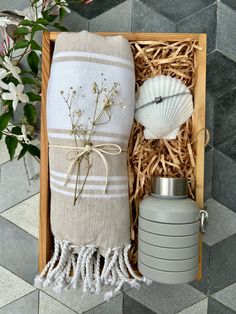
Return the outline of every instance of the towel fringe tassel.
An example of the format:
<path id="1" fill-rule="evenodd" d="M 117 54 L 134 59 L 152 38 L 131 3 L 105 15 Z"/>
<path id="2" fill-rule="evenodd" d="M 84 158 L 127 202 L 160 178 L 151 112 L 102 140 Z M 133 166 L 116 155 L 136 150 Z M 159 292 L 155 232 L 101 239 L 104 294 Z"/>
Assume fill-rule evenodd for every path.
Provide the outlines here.
<path id="1" fill-rule="evenodd" d="M 107 286 L 112 288 L 110 291 L 105 293 L 104 300 L 108 301 L 121 290 L 124 283 L 128 283 L 132 287 L 139 289 L 142 282 L 146 283 L 147 285 L 151 284 L 151 280 L 137 275 L 133 270 L 128 259 L 128 253 L 131 247 L 131 243 L 122 248 L 108 248 L 108 249 L 104 257 L 104 264 L 101 271 L 100 268 L 101 254 L 96 246 L 90 245 L 82 246 L 78 252 L 68 241 L 59 241 L 55 239 L 54 242 L 54 253 L 51 259 L 40 274 L 36 276 L 34 284 L 36 288 L 51 287 L 55 293 L 60 293 L 71 288 L 77 289 L 81 285 L 84 293 L 85 294 L 99 294 L 102 286 Z M 73 271 L 73 277 L 71 275 Z"/>

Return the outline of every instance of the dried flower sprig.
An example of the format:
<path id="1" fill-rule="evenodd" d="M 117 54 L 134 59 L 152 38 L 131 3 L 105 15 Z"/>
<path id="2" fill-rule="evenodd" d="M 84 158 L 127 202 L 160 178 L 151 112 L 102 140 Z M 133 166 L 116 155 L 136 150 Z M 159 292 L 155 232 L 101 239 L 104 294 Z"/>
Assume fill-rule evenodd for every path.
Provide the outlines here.
<path id="1" fill-rule="evenodd" d="M 80 95 L 83 99 L 84 95 L 76 91 L 72 86 L 69 90 L 66 96 L 64 91 L 59 91 L 68 109 L 68 115 L 70 119 L 71 125 L 71 133 L 74 137 L 76 147 L 80 146 L 81 144 L 85 147 L 92 147 L 92 136 L 95 132 L 95 129 L 97 126 L 106 124 L 110 122 L 112 115 L 112 107 L 118 106 L 123 109 L 127 107 L 125 104 L 117 101 L 118 87 L 121 85 L 117 82 L 113 82 L 110 88 L 105 78 L 103 78 L 100 87 L 96 82 L 93 83 L 91 92 L 95 95 L 94 108 L 92 116 L 87 119 L 88 123 L 85 124 L 81 122 L 81 118 L 84 114 L 84 110 L 80 109 L 80 105 L 78 99 Z M 85 154 L 78 154 L 78 158 L 72 162 L 76 165 L 76 179 L 74 197 L 74 206 L 76 202 L 81 194 L 86 183 L 89 172 L 92 166 L 89 156 L 92 149 L 88 149 Z M 80 189 L 78 189 L 78 183 L 79 179 L 80 169 L 81 162 L 84 157 L 86 161 L 86 171 L 85 178 Z M 70 150 L 67 154 L 68 160 L 74 160 L 68 155 L 72 152 Z M 70 173 L 72 173 L 72 169 L 70 169 Z M 100 75 L 103 77 L 103 73 Z M 68 182 L 68 178 L 65 184 Z"/>

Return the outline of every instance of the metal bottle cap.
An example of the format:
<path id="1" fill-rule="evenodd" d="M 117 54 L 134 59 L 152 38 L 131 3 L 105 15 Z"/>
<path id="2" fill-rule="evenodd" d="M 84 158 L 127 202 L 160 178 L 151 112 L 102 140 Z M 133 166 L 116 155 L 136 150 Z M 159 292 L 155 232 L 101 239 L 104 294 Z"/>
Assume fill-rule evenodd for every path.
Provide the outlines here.
<path id="1" fill-rule="evenodd" d="M 156 176 L 154 177 L 153 178 L 152 191 L 152 195 L 158 197 L 169 197 L 184 198 L 188 196 L 187 182 L 187 178 L 181 178 L 161 177 Z"/>

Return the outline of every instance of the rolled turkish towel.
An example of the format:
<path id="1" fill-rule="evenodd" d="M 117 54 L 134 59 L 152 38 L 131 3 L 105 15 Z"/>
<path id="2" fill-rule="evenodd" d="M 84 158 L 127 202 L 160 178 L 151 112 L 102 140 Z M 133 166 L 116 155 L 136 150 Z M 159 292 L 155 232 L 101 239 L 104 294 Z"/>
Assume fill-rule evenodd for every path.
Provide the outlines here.
<path id="1" fill-rule="evenodd" d="M 47 120 L 49 147 L 50 181 L 51 199 L 51 227 L 55 240 L 54 254 L 42 273 L 36 277 L 36 284 L 47 286 L 51 284 L 56 292 L 71 286 L 75 288 L 81 284 L 84 292 L 99 293 L 101 285 L 110 285 L 113 289 L 106 295 L 107 299 L 120 290 L 124 282 L 128 282 L 133 286 L 138 286 L 138 281 L 145 280 L 133 272 L 128 259 L 128 254 L 130 247 L 130 226 L 127 163 L 127 146 L 134 115 L 135 80 L 133 58 L 128 41 L 121 36 L 111 36 L 105 37 L 84 31 L 78 33 L 61 33 L 57 38 L 54 51 L 48 88 L 47 101 Z"/>

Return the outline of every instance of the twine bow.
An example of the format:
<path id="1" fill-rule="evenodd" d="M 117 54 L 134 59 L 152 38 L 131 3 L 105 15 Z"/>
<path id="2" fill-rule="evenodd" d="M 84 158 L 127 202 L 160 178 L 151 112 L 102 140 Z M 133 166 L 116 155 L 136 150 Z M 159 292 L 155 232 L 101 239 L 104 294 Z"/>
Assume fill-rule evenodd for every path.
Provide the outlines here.
<path id="1" fill-rule="evenodd" d="M 107 189 L 108 181 L 108 164 L 106 159 L 104 155 L 117 155 L 121 153 L 122 149 L 119 145 L 111 143 L 94 145 L 90 143 L 83 146 L 75 146 L 77 147 L 58 145 L 49 145 L 50 147 L 54 147 L 67 149 L 71 149 L 71 150 L 67 152 L 66 156 L 67 160 L 71 161 L 70 165 L 67 172 L 66 180 L 64 185 L 66 186 L 69 181 L 76 163 L 80 161 L 80 157 L 81 159 L 85 154 L 89 154 L 92 152 L 96 153 L 101 159 L 103 161 L 105 168 L 105 175 L 106 177 L 104 189 L 104 193 L 106 193 Z"/>

